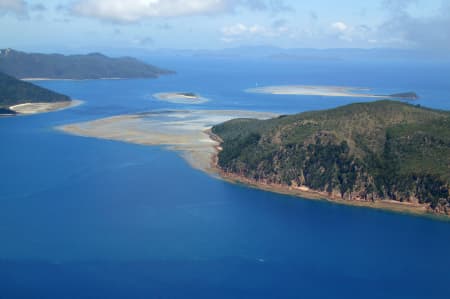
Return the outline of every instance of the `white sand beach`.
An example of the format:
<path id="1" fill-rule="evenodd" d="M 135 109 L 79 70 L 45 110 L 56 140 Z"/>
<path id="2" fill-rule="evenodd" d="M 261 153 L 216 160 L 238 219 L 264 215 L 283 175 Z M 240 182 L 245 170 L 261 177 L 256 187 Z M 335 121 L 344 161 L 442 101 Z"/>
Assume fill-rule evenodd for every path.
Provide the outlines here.
<path id="1" fill-rule="evenodd" d="M 42 102 L 40 103 L 26 103 L 10 106 L 9 109 L 16 112 L 16 113 L 25 115 L 50 112 L 57 111 L 70 108 L 81 105 L 84 101 L 76 100 L 68 101 L 49 103 Z"/>

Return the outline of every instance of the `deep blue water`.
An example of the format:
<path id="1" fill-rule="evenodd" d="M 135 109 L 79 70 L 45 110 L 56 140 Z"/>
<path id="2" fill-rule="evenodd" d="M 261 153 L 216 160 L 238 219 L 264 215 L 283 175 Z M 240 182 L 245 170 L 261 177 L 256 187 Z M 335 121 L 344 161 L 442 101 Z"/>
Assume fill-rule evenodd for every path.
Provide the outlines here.
<path id="1" fill-rule="evenodd" d="M 0 193 L 0 298 L 397 298 L 447 298 L 450 293 L 450 223 L 436 220 L 369 209 L 344 206 L 269 193 L 223 182 L 191 168 L 175 153 L 159 148 L 71 136 L 53 130 L 53 126 L 119 114 L 161 109 L 242 109 L 288 113 L 327 108 L 365 99 L 258 95 L 243 93 L 244 89 L 260 85 L 292 84 L 337 85 L 373 87 L 380 93 L 414 90 L 421 96 L 418 104 L 436 108 L 450 109 L 450 65 L 425 63 L 394 64 L 337 62 L 264 62 L 175 58 L 151 62 L 177 70 L 179 74 L 154 80 L 69 81 L 39 82 L 44 86 L 85 101 L 84 105 L 69 110 L 32 116 L 0 119 L 1 160 Z M 150 94 L 163 91 L 194 91 L 212 100 L 208 103 L 193 107 L 154 101 Z"/>

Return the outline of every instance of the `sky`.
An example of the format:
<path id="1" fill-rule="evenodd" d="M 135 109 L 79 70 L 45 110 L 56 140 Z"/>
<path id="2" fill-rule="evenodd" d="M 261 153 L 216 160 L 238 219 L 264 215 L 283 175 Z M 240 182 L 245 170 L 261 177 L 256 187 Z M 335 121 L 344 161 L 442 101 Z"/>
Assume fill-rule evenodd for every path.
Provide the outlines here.
<path id="1" fill-rule="evenodd" d="M 450 51 L 450 0 L 295 0 L 19 0 L 0 0 L 0 48 L 12 48 L 27 51 L 91 52 L 107 48 L 112 49 L 134 48 L 139 49 L 215 49 L 262 45 L 286 48 L 398 48 Z"/>

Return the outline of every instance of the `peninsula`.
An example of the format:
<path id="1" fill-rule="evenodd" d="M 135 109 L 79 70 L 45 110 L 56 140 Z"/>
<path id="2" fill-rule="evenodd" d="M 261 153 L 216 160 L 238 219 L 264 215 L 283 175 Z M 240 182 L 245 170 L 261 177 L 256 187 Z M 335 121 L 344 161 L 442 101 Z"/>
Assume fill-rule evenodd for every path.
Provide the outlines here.
<path id="1" fill-rule="evenodd" d="M 108 57 L 99 53 L 93 53 L 85 55 L 71 55 L 51 54 L 29 53 L 22 52 L 11 49 L 4 49 L 0 51 L 0 71 L 17 78 L 31 80 L 73 80 L 96 79 L 116 79 L 139 78 L 156 78 L 162 75 L 172 74 L 173 72 L 143 62 L 134 58 L 128 57 L 114 58 Z"/>
<path id="2" fill-rule="evenodd" d="M 280 116 L 269 120 L 235 119 L 213 127 L 212 132 L 221 143 L 216 163 L 223 177 L 233 181 L 241 182 L 267 190 L 297 195 L 310 198 L 324 198 L 340 203 L 345 203 L 419 213 L 450 215 L 450 113 L 446 111 L 432 110 L 400 102 L 384 100 L 371 103 L 353 104 L 330 110 Z"/>
<path id="3" fill-rule="evenodd" d="M 232 182 L 238 182 L 269 191 L 289 194 L 306 198 L 331 200 L 336 203 L 391 210 L 424 215 L 442 215 L 447 219 L 450 212 L 450 112 L 424 108 L 396 101 L 383 100 L 377 102 L 353 104 L 329 110 L 308 112 L 294 115 L 277 115 L 270 113 L 242 111 L 200 110 L 184 110 L 160 111 L 118 116 L 81 123 L 65 125 L 57 129 L 71 134 L 148 145 L 162 145 L 181 154 L 191 166 Z"/>
<path id="4" fill-rule="evenodd" d="M 66 108 L 78 102 L 72 100 L 67 96 L 51 91 L 28 82 L 25 82 L 0 72 L 0 115 L 32 114 L 34 113 L 47 112 Z"/>

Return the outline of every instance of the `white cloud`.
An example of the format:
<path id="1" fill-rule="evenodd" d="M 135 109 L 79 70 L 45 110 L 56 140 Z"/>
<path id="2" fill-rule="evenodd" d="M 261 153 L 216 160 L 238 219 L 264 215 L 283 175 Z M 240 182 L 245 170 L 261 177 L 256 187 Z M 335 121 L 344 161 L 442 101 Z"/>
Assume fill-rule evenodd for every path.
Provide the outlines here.
<path id="1" fill-rule="evenodd" d="M 0 0 L 0 14 L 13 13 L 17 15 L 25 15 L 27 11 L 27 3 L 23 0 Z"/>
<path id="2" fill-rule="evenodd" d="M 450 5 L 447 1 L 443 1 L 440 7 L 434 14 L 419 16 L 415 16 L 407 10 L 418 1 L 414 0 L 403 0 L 398 3 L 393 0 L 384 0 L 385 8 L 390 14 L 389 18 L 378 28 L 378 33 L 379 39 L 389 46 L 396 47 L 410 47 L 448 51 L 450 48 Z"/>
<path id="3" fill-rule="evenodd" d="M 248 26 L 240 23 L 234 25 L 223 27 L 221 31 L 224 36 L 239 36 L 248 34 L 253 35 L 265 35 L 270 34 L 270 30 L 260 25 L 252 25 Z"/>
<path id="4" fill-rule="evenodd" d="M 73 4 L 72 11 L 76 14 L 84 16 L 122 22 L 135 22 L 145 18 L 156 17 L 172 17 L 193 15 L 212 14 L 219 13 L 230 9 L 227 1 L 221 0 L 137 0 L 133 1 L 125 0 L 80 0 Z"/>
<path id="5" fill-rule="evenodd" d="M 221 30 L 222 36 L 221 40 L 227 43 L 244 40 L 254 39 L 261 38 L 275 38 L 280 37 L 284 35 L 288 36 L 290 29 L 283 24 L 276 26 L 267 27 L 259 24 L 247 25 L 240 23 L 232 25 L 223 27 Z"/>
<path id="6" fill-rule="evenodd" d="M 348 43 L 367 44 L 373 44 L 375 39 L 374 38 L 374 32 L 372 28 L 366 25 L 351 25 L 341 21 L 330 24 L 328 34 L 329 36 Z"/>
<path id="7" fill-rule="evenodd" d="M 343 22 L 339 21 L 339 22 L 332 23 L 331 26 L 332 29 L 339 32 L 344 32 L 349 29 L 348 25 Z"/>
<path id="8" fill-rule="evenodd" d="M 228 36 L 236 36 L 241 35 L 245 33 L 247 33 L 248 29 L 247 26 L 239 23 L 234 25 L 223 27 L 222 30 L 221 29 L 223 35 Z"/>
<path id="9" fill-rule="evenodd" d="M 77 15 L 105 20 L 120 22 L 137 22 L 147 18 L 160 17 L 174 17 L 200 15 L 211 15 L 227 13 L 234 11 L 237 7 L 244 6 L 253 10 L 263 10 L 278 11 L 284 9 L 288 9 L 288 7 L 283 5 L 283 0 L 77 0 L 70 6 L 70 10 Z"/>

